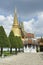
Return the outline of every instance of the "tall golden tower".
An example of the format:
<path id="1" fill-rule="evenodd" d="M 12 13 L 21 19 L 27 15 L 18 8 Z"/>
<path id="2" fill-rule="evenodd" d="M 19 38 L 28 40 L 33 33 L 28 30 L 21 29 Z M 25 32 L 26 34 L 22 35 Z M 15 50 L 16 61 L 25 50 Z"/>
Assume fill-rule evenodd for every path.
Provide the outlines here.
<path id="1" fill-rule="evenodd" d="M 12 30 L 15 36 L 20 36 L 21 38 L 21 32 L 20 27 L 18 21 L 16 10 L 15 11 L 14 20 L 12 28 Z"/>

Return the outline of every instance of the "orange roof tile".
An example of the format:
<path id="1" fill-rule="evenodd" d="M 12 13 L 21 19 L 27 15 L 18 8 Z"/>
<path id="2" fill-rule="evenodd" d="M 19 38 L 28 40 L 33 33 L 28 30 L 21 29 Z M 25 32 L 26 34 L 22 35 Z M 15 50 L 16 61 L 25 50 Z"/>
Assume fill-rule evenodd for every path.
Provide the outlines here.
<path id="1" fill-rule="evenodd" d="M 30 33 L 28 33 L 27 32 L 26 37 L 30 38 L 34 38 L 34 34 Z"/>

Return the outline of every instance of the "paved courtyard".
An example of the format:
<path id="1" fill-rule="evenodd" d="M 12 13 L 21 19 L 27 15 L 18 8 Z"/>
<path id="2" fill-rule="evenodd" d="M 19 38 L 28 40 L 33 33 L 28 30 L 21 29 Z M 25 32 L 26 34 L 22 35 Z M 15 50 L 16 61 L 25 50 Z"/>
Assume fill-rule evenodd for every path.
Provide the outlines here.
<path id="1" fill-rule="evenodd" d="M 17 55 L 9 56 L 11 57 L 0 58 L 0 65 L 43 65 L 43 53 L 18 53 Z"/>

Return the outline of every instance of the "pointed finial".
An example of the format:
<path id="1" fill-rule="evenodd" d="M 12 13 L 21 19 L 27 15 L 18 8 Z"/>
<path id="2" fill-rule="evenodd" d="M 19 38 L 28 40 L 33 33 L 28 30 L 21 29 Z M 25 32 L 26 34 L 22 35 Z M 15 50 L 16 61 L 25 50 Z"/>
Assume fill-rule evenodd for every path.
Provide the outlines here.
<path id="1" fill-rule="evenodd" d="M 17 13 L 17 8 L 15 6 L 15 13 Z"/>

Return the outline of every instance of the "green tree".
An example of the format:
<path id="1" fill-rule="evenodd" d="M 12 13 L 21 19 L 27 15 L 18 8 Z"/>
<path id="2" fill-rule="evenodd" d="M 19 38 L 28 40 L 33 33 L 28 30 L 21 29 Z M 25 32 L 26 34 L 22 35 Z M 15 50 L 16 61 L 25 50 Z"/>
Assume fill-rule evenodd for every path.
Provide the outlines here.
<path id="1" fill-rule="evenodd" d="M 12 30 L 9 35 L 10 45 L 10 53 L 12 53 L 12 48 L 15 48 L 15 52 L 17 55 L 17 49 L 18 47 L 20 52 L 20 48 L 23 48 L 23 44 L 21 38 L 17 36 L 14 36 L 14 34 Z"/>
<path id="2" fill-rule="evenodd" d="M 10 47 L 10 52 L 12 55 L 12 48 L 16 47 L 15 46 L 15 40 L 14 35 L 12 30 L 9 35 Z"/>
<path id="3" fill-rule="evenodd" d="M 1 56 L 3 53 L 3 48 L 6 48 L 10 46 L 10 44 L 6 34 L 3 27 L 1 25 L 0 27 L 0 44 L 1 52 Z"/>
<path id="4" fill-rule="evenodd" d="M 12 55 L 12 48 L 15 48 L 15 52 L 17 55 L 17 46 L 18 48 L 17 40 L 17 36 L 14 36 L 14 34 L 12 30 L 9 35 L 10 45 L 10 52 Z"/>
<path id="5" fill-rule="evenodd" d="M 15 48 L 14 46 L 15 50 L 16 55 L 17 54 L 18 42 L 18 37 L 17 36 L 13 37 L 15 38 L 14 43 L 15 41 Z"/>
<path id="6" fill-rule="evenodd" d="M 20 48 L 23 48 L 23 43 L 21 37 L 17 37 L 17 40 L 19 52 L 20 52 Z"/>

